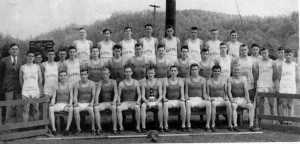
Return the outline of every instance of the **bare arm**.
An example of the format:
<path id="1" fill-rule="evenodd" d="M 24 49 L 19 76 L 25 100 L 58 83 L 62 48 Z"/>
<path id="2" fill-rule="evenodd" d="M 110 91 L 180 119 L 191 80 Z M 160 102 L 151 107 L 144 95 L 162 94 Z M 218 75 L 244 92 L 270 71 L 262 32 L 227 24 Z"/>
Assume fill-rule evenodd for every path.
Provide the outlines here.
<path id="1" fill-rule="evenodd" d="M 259 77 L 259 67 L 258 63 L 255 63 L 252 68 L 253 69 L 252 72 L 254 80 L 254 83 L 256 83 Z"/>
<path id="2" fill-rule="evenodd" d="M 282 70 L 282 65 L 280 65 L 277 69 L 277 78 L 275 82 L 275 89 L 278 93 L 279 91 L 279 87 L 281 78 Z"/>
<path id="3" fill-rule="evenodd" d="M 51 99 L 50 106 L 53 106 L 56 102 L 56 89 L 53 94 Z"/>
<path id="4" fill-rule="evenodd" d="M 177 38 L 177 56 L 179 59 L 180 55 L 179 56 L 180 52 L 181 47 L 179 38 Z"/>
<path id="5" fill-rule="evenodd" d="M 210 83 L 208 79 L 206 82 L 206 92 L 208 93 L 206 93 L 208 98 L 210 98 Z"/>
<path id="6" fill-rule="evenodd" d="M 163 101 L 167 101 L 166 94 L 166 92 L 167 82 L 163 82 L 164 81 L 166 80 L 164 78 L 162 81 L 163 83 L 163 93 L 162 98 L 163 96 Z"/>
<path id="7" fill-rule="evenodd" d="M 44 88 L 43 87 L 43 79 L 41 71 L 39 65 L 38 67 L 38 81 L 40 89 Z"/>
<path id="8" fill-rule="evenodd" d="M 118 89 L 118 102 L 116 102 L 120 104 L 121 100 L 122 93 L 123 83 L 124 82 L 120 82 Z"/>
<path id="9" fill-rule="evenodd" d="M 158 44 L 158 40 L 159 39 L 155 38 L 155 45 L 154 43 L 155 47 L 155 57 L 157 54 L 157 50 Z"/>
<path id="10" fill-rule="evenodd" d="M 244 85 L 243 89 L 244 87 L 245 97 L 248 103 L 250 103 L 251 102 L 249 98 L 249 94 L 248 90 L 247 81 L 246 79 L 243 79 L 243 87 Z"/>
<path id="11" fill-rule="evenodd" d="M 72 106 L 73 100 L 74 99 L 73 95 L 74 91 L 73 93 L 73 89 L 70 85 L 68 89 L 69 89 L 70 96 L 69 101 L 69 105 Z"/>

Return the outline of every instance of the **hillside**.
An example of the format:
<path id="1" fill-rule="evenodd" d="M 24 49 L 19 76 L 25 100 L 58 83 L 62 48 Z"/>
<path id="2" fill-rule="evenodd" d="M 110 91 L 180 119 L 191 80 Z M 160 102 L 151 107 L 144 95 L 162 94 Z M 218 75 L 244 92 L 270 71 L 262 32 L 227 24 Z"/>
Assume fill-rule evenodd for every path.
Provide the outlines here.
<path id="1" fill-rule="evenodd" d="M 240 20 L 239 16 L 198 10 L 185 10 L 181 11 L 177 11 L 176 24 L 176 33 L 181 40 L 187 39 L 189 33 L 188 31 L 190 26 L 197 26 L 201 28 L 199 36 L 204 40 L 210 39 L 208 30 L 212 28 L 216 28 L 220 29 L 221 39 L 227 41 L 230 30 L 234 29 L 238 31 L 240 36 L 240 40 L 245 43 L 250 44 L 255 42 L 269 48 L 276 48 L 279 46 L 285 46 L 291 37 L 298 37 L 299 28 L 298 13 L 294 13 L 289 16 L 275 17 L 268 17 L 264 18 L 252 16 L 244 17 Z M 97 21 L 91 25 L 85 26 L 88 32 L 88 38 L 95 42 L 99 41 L 103 38 L 101 34 L 102 29 L 109 28 L 113 30 L 112 36 L 114 41 L 118 41 L 122 39 L 122 33 L 125 26 L 129 25 L 133 26 L 134 38 L 140 38 L 143 34 L 143 25 L 147 23 L 152 23 L 152 11 L 141 11 L 143 12 L 127 13 L 114 13 L 111 17 L 104 21 Z M 55 41 L 57 49 L 58 48 L 69 45 L 77 36 L 76 29 L 80 26 L 76 25 L 69 25 L 67 27 L 39 35 L 34 40 L 50 39 Z M 158 12 L 155 24 L 155 36 L 161 38 L 164 34 L 165 12 Z M 294 45 L 299 46 L 298 40 Z"/>

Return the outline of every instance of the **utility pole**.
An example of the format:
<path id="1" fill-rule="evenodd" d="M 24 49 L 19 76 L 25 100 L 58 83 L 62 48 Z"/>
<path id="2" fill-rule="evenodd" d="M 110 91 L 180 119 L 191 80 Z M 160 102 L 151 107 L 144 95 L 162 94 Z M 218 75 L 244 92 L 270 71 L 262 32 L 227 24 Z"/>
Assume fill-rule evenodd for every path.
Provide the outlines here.
<path id="1" fill-rule="evenodd" d="M 156 20 L 156 9 L 161 7 L 159 5 L 151 4 L 148 6 L 153 7 L 154 11 L 153 12 L 153 28 L 155 26 Z"/>
<path id="2" fill-rule="evenodd" d="M 176 0 L 166 0 L 166 19 L 165 17 L 166 21 L 165 26 L 166 27 L 169 25 L 173 26 L 174 30 L 175 33 L 176 31 Z"/>

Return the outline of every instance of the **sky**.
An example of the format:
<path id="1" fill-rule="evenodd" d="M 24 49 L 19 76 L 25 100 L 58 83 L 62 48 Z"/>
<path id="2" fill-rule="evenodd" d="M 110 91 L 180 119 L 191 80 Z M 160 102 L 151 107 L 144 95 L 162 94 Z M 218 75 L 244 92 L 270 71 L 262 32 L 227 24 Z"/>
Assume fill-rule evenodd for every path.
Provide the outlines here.
<path id="1" fill-rule="evenodd" d="M 0 0 L 0 13 L 1 21 L 0 32 L 21 39 L 27 39 L 52 30 L 58 28 L 74 23 L 74 24 L 83 25 L 91 24 L 97 20 L 102 20 L 108 18 L 113 12 L 127 11 L 136 12 L 144 10 L 153 10 L 148 5 L 154 3 L 161 6 L 158 11 L 165 11 L 166 0 Z M 255 15 L 264 17 L 267 16 L 276 16 L 287 15 L 294 11 L 298 11 L 299 0 L 176 0 L 176 7 L 178 10 L 191 9 L 198 9 L 219 12 L 230 14 L 238 14 L 236 2 L 238 3 L 238 7 L 240 10 L 241 15 L 245 16 L 250 15 Z"/>

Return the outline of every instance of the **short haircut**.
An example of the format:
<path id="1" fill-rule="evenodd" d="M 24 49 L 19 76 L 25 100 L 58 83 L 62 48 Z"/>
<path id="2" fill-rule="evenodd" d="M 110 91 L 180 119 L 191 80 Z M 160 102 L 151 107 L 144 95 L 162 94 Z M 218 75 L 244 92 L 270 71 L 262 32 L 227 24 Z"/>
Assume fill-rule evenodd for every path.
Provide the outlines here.
<path id="1" fill-rule="evenodd" d="M 149 64 L 150 65 L 146 68 L 146 72 L 148 72 L 150 70 L 155 70 L 156 68 L 155 64 L 151 64 L 153 63 Z"/>
<path id="2" fill-rule="evenodd" d="M 80 73 L 85 72 L 89 73 L 88 72 L 88 68 L 81 68 L 80 71 Z"/>
<path id="3" fill-rule="evenodd" d="M 52 52 L 56 53 L 54 52 L 56 51 L 52 48 L 51 48 L 47 50 L 47 53 Z"/>
<path id="4" fill-rule="evenodd" d="M 238 31 L 232 30 L 230 31 L 230 35 L 234 33 L 238 33 L 236 32 Z"/>
<path id="5" fill-rule="evenodd" d="M 221 66 L 218 64 L 214 64 L 213 68 L 212 66 L 212 71 L 216 69 L 220 69 L 221 71 Z"/>
<path id="6" fill-rule="evenodd" d="M 196 63 L 194 63 L 190 65 L 190 69 L 193 67 L 198 67 L 200 66 Z"/>
<path id="7" fill-rule="evenodd" d="M 30 50 L 28 51 L 27 51 L 26 55 L 31 54 L 35 55 L 35 52 L 31 50 Z"/>
<path id="8" fill-rule="evenodd" d="M 11 48 L 15 46 L 19 46 L 17 45 L 19 44 L 13 43 L 9 45 L 9 48 Z"/>
<path id="9" fill-rule="evenodd" d="M 80 26 L 79 31 L 82 30 L 87 30 L 83 27 L 81 27 Z"/>
<path id="10" fill-rule="evenodd" d="M 158 44 L 157 50 L 159 48 L 164 48 L 165 50 L 165 45 L 163 44 Z"/>
<path id="11" fill-rule="evenodd" d="M 141 47 L 139 46 L 143 47 L 143 44 L 138 42 L 138 43 L 135 44 L 135 48 L 137 47 Z"/>
<path id="12" fill-rule="evenodd" d="M 209 49 L 205 48 L 203 48 L 202 50 L 201 48 L 201 53 L 208 52 L 209 52 Z"/>
<path id="13" fill-rule="evenodd" d="M 106 28 L 104 29 L 103 29 L 102 33 L 106 33 L 108 30 L 111 34 L 112 33 L 111 29 Z"/>
<path id="14" fill-rule="evenodd" d="M 218 31 L 218 29 L 214 28 L 209 31 L 211 32 Z"/>
<path id="15" fill-rule="evenodd" d="M 220 45 L 220 46 L 225 45 L 227 44 L 225 42 L 221 42 Z"/>
<path id="16" fill-rule="evenodd" d="M 62 48 L 57 51 L 62 52 L 64 52 L 62 51 L 66 52 L 68 51 L 64 48 Z"/>
<path id="17" fill-rule="evenodd" d="M 67 70 L 63 69 L 62 69 L 60 70 L 59 70 L 58 74 L 65 73 L 67 73 Z"/>
<path id="18" fill-rule="evenodd" d="M 276 50 L 281 51 L 283 50 L 284 52 L 284 47 L 280 47 Z"/>
<path id="19" fill-rule="evenodd" d="M 133 70 L 133 65 L 129 63 L 127 64 L 125 64 L 124 69 L 124 71 L 129 68 L 132 70 Z"/>
<path id="20" fill-rule="evenodd" d="M 174 68 L 178 69 L 176 65 L 175 64 L 170 66 L 170 71 L 173 67 Z"/>
<path id="21" fill-rule="evenodd" d="M 98 49 L 99 51 L 99 48 L 95 46 L 94 46 L 90 49 Z"/>
<path id="22" fill-rule="evenodd" d="M 246 44 L 242 44 L 241 43 L 240 48 L 243 47 L 247 47 L 247 45 Z"/>
<path id="23" fill-rule="evenodd" d="M 167 24 L 166 29 L 170 29 L 170 28 L 174 30 L 174 27 L 172 25 L 168 25 Z"/>
<path id="24" fill-rule="evenodd" d="M 185 49 L 189 50 L 189 47 L 187 45 L 183 45 L 181 48 L 181 52 L 184 48 Z"/>
<path id="25" fill-rule="evenodd" d="M 283 52 L 288 53 L 293 53 L 292 49 L 288 49 L 290 48 L 284 50 L 286 51 Z"/>
<path id="26" fill-rule="evenodd" d="M 132 31 L 132 27 L 131 26 L 126 26 L 124 29 L 125 32 L 128 28 L 129 29 Z"/>
<path id="27" fill-rule="evenodd" d="M 118 49 L 120 49 L 121 51 L 122 47 L 122 46 L 118 44 L 116 44 L 113 46 L 113 50 Z"/>
<path id="28" fill-rule="evenodd" d="M 251 45 L 251 48 L 256 47 L 260 47 L 258 44 L 254 43 Z"/>
<path id="29" fill-rule="evenodd" d="M 35 56 L 41 55 L 42 57 L 42 53 L 40 52 L 35 52 Z"/>
<path id="30" fill-rule="evenodd" d="M 149 27 L 153 27 L 153 25 L 151 24 L 146 24 L 145 23 L 144 28 Z"/>
<path id="31" fill-rule="evenodd" d="M 195 26 L 193 26 L 189 29 L 194 30 L 199 30 L 199 28 Z"/>
<path id="32" fill-rule="evenodd" d="M 69 49 L 69 51 L 73 49 L 77 51 L 77 48 L 73 46 L 69 46 L 68 51 Z"/>
<path id="33" fill-rule="evenodd" d="M 263 48 L 260 49 L 260 51 L 268 51 L 268 49 L 263 47 Z"/>
<path id="34" fill-rule="evenodd" d="M 110 73 L 110 68 L 108 66 L 104 66 L 104 68 L 103 66 L 101 70 L 103 71 L 108 70 Z"/>

